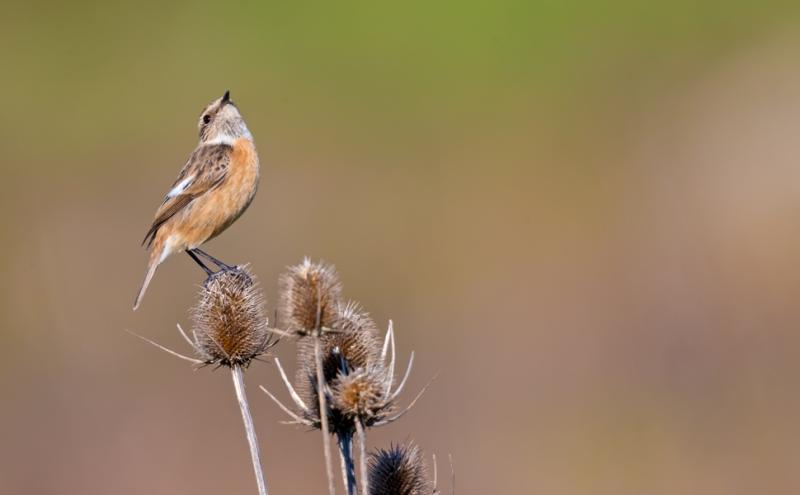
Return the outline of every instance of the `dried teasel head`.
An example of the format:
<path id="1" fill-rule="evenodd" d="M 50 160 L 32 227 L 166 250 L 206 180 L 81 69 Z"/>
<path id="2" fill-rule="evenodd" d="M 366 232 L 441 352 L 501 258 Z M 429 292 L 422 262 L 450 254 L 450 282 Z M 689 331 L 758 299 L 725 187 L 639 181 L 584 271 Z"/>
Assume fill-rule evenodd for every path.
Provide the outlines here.
<path id="1" fill-rule="evenodd" d="M 240 266 L 232 269 L 222 270 L 210 276 L 202 286 L 197 304 L 192 308 L 191 315 L 194 325 L 194 348 L 206 364 L 247 367 L 252 360 L 265 352 L 272 344 L 267 318 L 264 313 L 264 299 L 253 276 L 246 267 Z"/>
<path id="2" fill-rule="evenodd" d="M 393 409 L 393 402 L 389 396 L 386 386 L 386 376 L 382 366 L 371 366 L 367 368 L 358 368 L 346 374 L 340 374 L 331 385 L 332 402 L 331 407 L 347 420 L 348 424 L 353 424 L 353 420 L 360 420 L 364 426 L 368 427 L 381 420 Z"/>
<path id="3" fill-rule="evenodd" d="M 369 495 L 430 495 L 435 490 L 427 478 L 427 471 L 419 448 L 414 444 L 392 446 L 386 450 L 381 449 L 371 453 L 368 463 Z"/>
<path id="4" fill-rule="evenodd" d="M 364 312 L 358 304 L 351 302 L 344 305 L 339 305 L 330 332 L 324 333 L 321 337 L 323 364 L 323 372 L 326 383 L 330 383 L 340 372 L 355 368 L 363 368 L 379 361 L 380 357 L 380 343 L 377 326 L 368 313 Z M 305 339 L 298 342 L 298 380 L 302 383 L 309 374 L 314 380 L 315 368 L 314 343 Z"/>
<path id="5" fill-rule="evenodd" d="M 336 318 L 341 295 L 341 286 L 335 269 L 332 265 L 321 262 L 313 262 L 306 258 L 302 263 L 289 267 L 287 272 L 280 277 L 280 324 L 286 326 L 287 331 L 301 337 L 313 334 L 332 327 Z"/>

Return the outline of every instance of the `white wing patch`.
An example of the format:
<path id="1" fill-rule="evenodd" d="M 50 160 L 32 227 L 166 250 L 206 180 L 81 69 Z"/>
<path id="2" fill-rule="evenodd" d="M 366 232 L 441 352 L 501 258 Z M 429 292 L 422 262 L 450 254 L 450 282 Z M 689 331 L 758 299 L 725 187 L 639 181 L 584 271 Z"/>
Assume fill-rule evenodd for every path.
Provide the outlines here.
<path id="1" fill-rule="evenodd" d="M 189 176 L 183 180 L 174 187 L 167 193 L 167 197 L 170 198 L 174 197 L 182 193 L 189 184 L 194 180 L 194 176 Z"/>

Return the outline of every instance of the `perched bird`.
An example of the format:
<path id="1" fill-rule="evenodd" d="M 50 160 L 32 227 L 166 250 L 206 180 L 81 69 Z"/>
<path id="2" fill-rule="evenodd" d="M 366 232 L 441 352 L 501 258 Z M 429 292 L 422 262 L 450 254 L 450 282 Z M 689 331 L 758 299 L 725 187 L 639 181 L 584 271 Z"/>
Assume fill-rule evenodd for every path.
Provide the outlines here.
<path id="1" fill-rule="evenodd" d="M 212 271 L 197 257 L 202 256 L 224 270 L 230 267 L 200 250 L 198 246 L 218 235 L 235 221 L 247 209 L 255 195 L 259 176 L 259 162 L 253 139 L 237 107 L 230 99 L 230 94 L 227 90 L 224 95 L 207 106 L 202 113 L 198 124 L 200 141 L 183 168 L 155 214 L 155 218 L 143 241 L 143 245 L 150 249 L 149 261 L 144 281 L 134 303 L 134 311 L 138 306 L 158 266 L 171 254 L 184 251 L 210 275 Z"/>

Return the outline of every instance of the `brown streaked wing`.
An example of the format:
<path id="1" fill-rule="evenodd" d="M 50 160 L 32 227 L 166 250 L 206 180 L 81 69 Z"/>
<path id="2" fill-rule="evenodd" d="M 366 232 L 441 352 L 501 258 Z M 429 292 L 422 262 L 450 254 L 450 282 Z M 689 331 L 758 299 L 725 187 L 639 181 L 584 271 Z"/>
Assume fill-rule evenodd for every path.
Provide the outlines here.
<path id="1" fill-rule="evenodd" d="M 172 196 L 167 195 L 156 213 L 155 218 L 143 241 L 143 245 L 149 248 L 153 241 L 159 228 L 167 221 L 190 204 L 193 200 L 218 186 L 227 176 L 232 147 L 226 144 L 199 146 L 189 158 L 172 187 L 172 189 L 188 177 L 194 177 L 179 194 Z"/>

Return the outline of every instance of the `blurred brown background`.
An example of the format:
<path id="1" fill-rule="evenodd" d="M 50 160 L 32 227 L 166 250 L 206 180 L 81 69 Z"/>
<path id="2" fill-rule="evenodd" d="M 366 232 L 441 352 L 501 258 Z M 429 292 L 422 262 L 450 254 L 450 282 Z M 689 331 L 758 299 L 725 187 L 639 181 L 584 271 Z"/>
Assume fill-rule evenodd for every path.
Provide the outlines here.
<path id="1" fill-rule="evenodd" d="M 163 264 L 139 312 L 130 311 L 147 259 L 139 244 L 158 204 L 196 142 L 196 119 L 205 104 L 229 88 L 256 138 L 264 167 L 259 194 L 247 214 L 207 250 L 228 262 L 251 262 L 274 309 L 278 273 L 306 255 L 336 263 L 348 297 L 361 301 L 383 327 L 393 318 L 403 360 L 413 348 L 419 355 L 406 400 L 438 370 L 441 374 L 429 393 L 404 420 L 370 435 L 372 446 L 414 437 L 427 453 L 453 454 L 459 493 L 670 494 L 798 493 L 800 457 L 798 415 L 800 248 L 800 20 L 795 2 L 564 2 L 408 2 L 396 5 L 297 2 L 290 5 L 205 2 L 114 4 L 83 2 L 3 2 L 0 20 L 0 120 L 2 236 L 0 311 L 0 494 L 255 493 L 240 417 L 227 372 L 192 368 L 124 333 L 127 328 L 186 351 L 174 325 L 186 322 L 202 274 L 185 255 Z M 246 375 L 272 493 L 323 493 L 319 435 L 277 423 L 284 417 L 255 386 L 279 387 L 273 365 L 257 362 Z M 294 345 L 284 341 L 275 352 L 291 365 Z"/>

